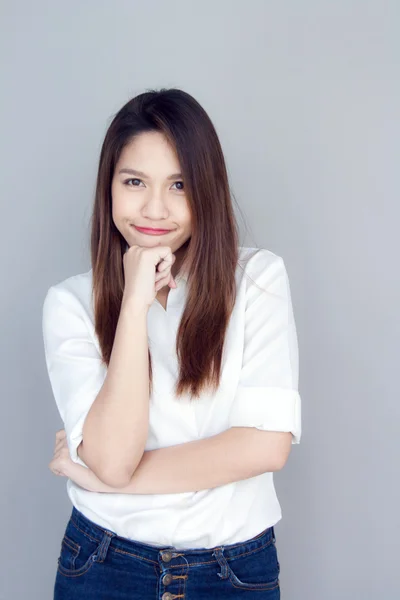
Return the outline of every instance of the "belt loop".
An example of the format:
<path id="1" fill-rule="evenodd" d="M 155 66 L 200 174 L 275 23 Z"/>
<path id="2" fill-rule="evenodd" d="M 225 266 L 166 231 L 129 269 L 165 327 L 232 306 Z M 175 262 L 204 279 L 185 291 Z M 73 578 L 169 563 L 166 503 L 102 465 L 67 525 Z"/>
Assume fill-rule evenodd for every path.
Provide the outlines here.
<path id="1" fill-rule="evenodd" d="M 271 529 L 272 538 L 274 542 L 276 541 L 275 530 L 274 531 L 274 526 L 272 526 Z"/>
<path id="2" fill-rule="evenodd" d="M 96 561 L 98 562 L 102 562 L 105 560 L 108 550 L 110 544 L 113 537 L 115 537 L 115 534 L 107 531 L 104 531 L 104 535 L 100 545 L 99 548 L 98 552 L 96 556 Z"/>
<path id="3" fill-rule="evenodd" d="M 229 574 L 229 569 L 227 561 L 223 554 L 224 547 L 218 547 L 214 550 L 213 555 L 217 560 L 221 568 L 221 572 L 216 574 L 222 579 L 224 579 L 228 578 Z"/>

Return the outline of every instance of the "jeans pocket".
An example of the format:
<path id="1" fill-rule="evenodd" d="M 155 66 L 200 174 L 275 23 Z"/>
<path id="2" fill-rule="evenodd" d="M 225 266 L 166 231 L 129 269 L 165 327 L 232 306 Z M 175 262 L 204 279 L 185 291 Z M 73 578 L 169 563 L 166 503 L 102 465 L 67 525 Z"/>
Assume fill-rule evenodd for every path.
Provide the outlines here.
<path id="1" fill-rule="evenodd" d="M 60 553 L 58 559 L 58 570 L 62 575 L 69 576 L 80 576 L 86 574 L 96 561 L 97 555 L 101 542 L 90 537 L 75 526 L 73 522 L 70 520 L 65 531 L 61 544 Z"/>
<path id="2" fill-rule="evenodd" d="M 271 590 L 279 587 L 279 582 L 280 566 L 278 560 L 276 545 L 273 539 L 261 548 L 241 555 L 226 558 L 223 553 L 223 548 L 217 551 L 215 555 L 222 569 L 222 574 L 218 573 L 221 578 L 227 578 L 233 587 L 248 590 Z"/>

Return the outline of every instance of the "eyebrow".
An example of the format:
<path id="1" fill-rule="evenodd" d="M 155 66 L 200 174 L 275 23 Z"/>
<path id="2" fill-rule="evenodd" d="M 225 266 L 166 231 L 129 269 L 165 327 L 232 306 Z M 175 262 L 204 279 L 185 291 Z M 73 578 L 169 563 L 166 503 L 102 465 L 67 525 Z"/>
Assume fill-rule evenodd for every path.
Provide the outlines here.
<path id="1" fill-rule="evenodd" d="M 119 174 L 125 173 L 128 174 L 134 175 L 148 179 L 150 179 L 150 177 L 143 172 L 141 171 L 129 168 L 124 168 L 120 170 L 119 169 Z M 180 173 L 175 173 L 167 177 L 167 180 L 172 180 L 178 178 L 182 178 L 182 174 Z"/>

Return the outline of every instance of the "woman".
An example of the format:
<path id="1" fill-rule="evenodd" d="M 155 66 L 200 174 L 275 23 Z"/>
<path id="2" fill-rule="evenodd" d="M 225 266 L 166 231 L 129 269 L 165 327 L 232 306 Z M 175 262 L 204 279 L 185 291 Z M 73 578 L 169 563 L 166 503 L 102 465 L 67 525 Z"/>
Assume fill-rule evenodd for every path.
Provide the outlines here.
<path id="1" fill-rule="evenodd" d="M 67 477 L 67 491 L 73 506 L 61 545 L 54 591 L 54 599 L 141 599 L 280 598 L 279 567 L 274 526 L 282 517 L 273 482 L 273 472 L 283 468 L 293 443 L 300 442 L 301 430 L 297 339 L 288 278 L 283 259 L 269 250 L 240 247 L 222 148 L 209 116 L 192 96 L 176 88 L 142 93 L 123 106 L 110 125 L 101 150 L 91 230 L 91 269 L 49 287 L 43 306 L 43 337 L 49 378 L 64 427 L 57 433 L 54 456 L 49 466 L 55 474 Z"/>

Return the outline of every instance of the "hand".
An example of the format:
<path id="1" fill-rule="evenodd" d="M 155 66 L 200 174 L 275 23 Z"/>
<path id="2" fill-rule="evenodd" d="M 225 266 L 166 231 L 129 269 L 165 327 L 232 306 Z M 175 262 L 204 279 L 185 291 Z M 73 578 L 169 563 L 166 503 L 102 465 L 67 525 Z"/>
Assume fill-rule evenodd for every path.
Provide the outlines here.
<path id="1" fill-rule="evenodd" d="M 56 432 L 56 436 L 55 447 L 52 461 L 48 465 L 51 471 L 56 475 L 69 477 L 71 470 L 71 465 L 75 464 L 70 457 L 65 430 L 61 429 Z"/>
<path id="2" fill-rule="evenodd" d="M 175 263 L 176 257 L 173 253 L 171 257 L 172 262 L 169 261 L 168 258 L 164 258 L 156 265 L 155 288 L 156 293 L 165 286 L 167 285 L 171 288 L 176 288 L 177 286 L 176 282 L 171 273 L 171 269 L 173 264 Z"/>
<path id="3" fill-rule="evenodd" d="M 124 282 L 123 302 L 125 300 L 130 304 L 132 300 L 140 306 L 150 307 L 156 296 L 159 290 L 166 286 L 173 288 L 177 287 L 176 283 L 172 275 L 171 270 L 176 258 L 169 246 L 159 246 L 148 248 L 134 245 L 125 251 L 123 258 Z"/>

